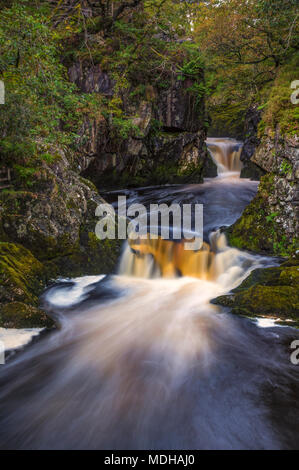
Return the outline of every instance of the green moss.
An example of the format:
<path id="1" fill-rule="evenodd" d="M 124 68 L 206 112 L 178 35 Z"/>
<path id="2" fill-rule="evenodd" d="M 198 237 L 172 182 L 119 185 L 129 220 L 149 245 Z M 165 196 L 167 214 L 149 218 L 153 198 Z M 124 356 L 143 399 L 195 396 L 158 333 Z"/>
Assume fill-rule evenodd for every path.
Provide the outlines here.
<path id="1" fill-rule="evenodd" d="M 7 328 L 48 327 L 53 326 L 53 321 L 46 316 L 45 313 L 37 308 L 38 302 L 38 297 L 41 293 L 48 279 L 47 273 L 45 268 L 32 254 L 29 250 L 20 245 L 11 243 L 0 242 L 0 326 Z"/>
<path id="2" fill-rule="evenodd" d="M 278 267 L 263 269 L 259 269 L 251 273 L 249 277 L 237 288 L 229 296 L 220 296 L 212 302 L 231 308 L 233 313 L 251 316 L 266 316 L 299 319 L 299 273 L 298 260 L 291 260 L 286 264 L 296 264 L 292 266 L 282 265 Z"/>
<path id="3" fill-rule="evenodd" d="M 288 63 L 282 65 L 278 71 L 277 75 L 269 90 L 269 85 L 266 85 L 264 90 L 262 92 L 262 98 L 266 101 L 264 106 L 265 110 L 263 114 L 263 119 L 259 125 L 259 135 L 262 136 L 267 128 L 275 129 L 278 125 L 282 135 L 298 135 L 299 110 L 298 106 L 294 105 L 291 100 L 291 95 L 293 91 L 290 87 L 291 83 L 298 79 L 299 69 L 299 55 L 297 51 Z"/>
<path id="4" fill-rule="evenodd" d="M 227 230 L 227 236 L 230 245 L 241 249 L 245 249 L 256 252 L 273 254 L 286 257 L 296 252 L 298 248 L 298 239 L 294 238 L 291 242 L 287 239 L 280 226 L 276 223 L 276 218 L 280 216 L 278 212 L 270 213 L 269 209 L 268 198 L 273 191 L 274 174 L 269 173 L 262 177 L 257 196 L 252 201 L 246 208 L 241 216 L 232 227 Z"/>
<path id="5" fill-rule="evenodd" d="M 49 328 L 54 326 L 53 320 L 49 317 L 41 310 L 33 306 L 25 304 L 21 302 L 12 302 L 0 306 L 0 326 L 7 328 Z"/>
<path id="6" fill-rule="evenodd" d="M 299 319 L 298 313 L 299 311 L 299 297 L 298 288 L 287 286 L 268 286 L 256 285 L 237 295 L 234 301 L 233 312 L 240 314 L 257 315 L 290 318 Z"/>
<path id="7" fill-rule="evenodd" d="M 2 302 L 14 300 L 36 304 L 38 296 L 42 290 L 46 279 L 46 273 L 42 264 L 33 256 L 31 252 L 20 245 L 11 243 L 0 242 L 0 301 Z"/>

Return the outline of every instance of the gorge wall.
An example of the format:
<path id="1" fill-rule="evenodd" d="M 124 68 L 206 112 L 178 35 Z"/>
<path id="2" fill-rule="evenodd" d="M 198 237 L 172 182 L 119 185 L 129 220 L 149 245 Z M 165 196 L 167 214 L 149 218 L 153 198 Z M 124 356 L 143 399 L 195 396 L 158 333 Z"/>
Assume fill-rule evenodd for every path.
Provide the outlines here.
<path id="1" fill-rule="evenodd" d="M 177 71 L 170 68 L 164 75 L 163 85 L 149 82 L 145 83 L 142 97 L 134 95 L 134 88 L 131 84 L 122 94 L 121 112 L 131 127 L 126 135 L 119 136 L 114 131 L 112 114 L 98 121 L 87 122 L 82 130 L 82 134 L 88 134 L 88 142 L 85 148 L 85 158 L 81 171 L 83 176 L 93 181 L 98 188 L 121 186 L 125 187 L 152 184 L 192 182 L 202 182 L 204 174 L 216 175 L 216 169 L 214 168 L 204 142 L 206 138 L 204 76 L 203 69 L 197 69 L 196 76 L 182 78 Z M 69 68 L 70 79 L 85 93 L 100 93 L 112 102 L 115 98 L 114 82 L 107 73 L 101 71 L 101 66 L 78 61 Z M 193 93 L 202 85 L 201 93 Z"/>
<path id="2" fill-rule="evenodd" d="M 3 165 L 11 170 L 12 178 L 8 187 L 0 191 L 0 326 L 9 327 L 49 326 L 49 320 L 39 308 L 38 298 L 45 286 L 60 276 L 69 277 L 112 272 L 119 257 L 121 243 L 117 240 L 98 240 L 94 233 L 96 224 L 95 209 L 103 200 L 100 194 L 104 188 L 187 182 L 201 182 L 204 175 L 216 176 L 216 169 L 205 147 L 206 132 L 204 67 L 197 47 L 189 39 L 181 39 L 171 29 L 165 34 L 155 22 L 147 24 L 142 12 L 127 10 L 115 27 L 106 32 L 100 17 L 90 22 L 85 33 L 64 29 L 65 43 L 58 42 L 50 24 L 43 32 L 43 42 L 37 32 L 35 38 L 24 42 L 23 54 L 26 59 L 15 65 L 11 63 L 11 49 L 3 56 L 11 78 L 7 78 L 7 104 L 0 108 L 0 149 Z M 32 31 L 30 11 L 22 18 L 24 31 Z M 36 56 L 32 49 L 45 42 L 51 45 Z M 10 27 L 9 34 L 18 38 L 18 32 Z M 44 69 L 48 72 L 49 82 L 44 82 Z M 14 21 L 20 12 L 12 11 Z M 41 20 L 36 18 L 36 32 Z M 16 122 L 14 116 L 21 116 Z"/>
<path id="3" fill-rule="evenodd" d="M 298 237 L 299 177 L 299 140 L 297 135 L 290 136 L 282 135 L 277 127 L 276 132 L 268 130 L 262 138 L 252 157 L 251 161 L 267 174 L 261 178 L 257 196 L 245 210 L 241 218 L 228 230 L 230 243 L 242 249 L 247 249 L 257 252 L 265 252 L 287 257 L 295 253 L 298 249 Z"/>

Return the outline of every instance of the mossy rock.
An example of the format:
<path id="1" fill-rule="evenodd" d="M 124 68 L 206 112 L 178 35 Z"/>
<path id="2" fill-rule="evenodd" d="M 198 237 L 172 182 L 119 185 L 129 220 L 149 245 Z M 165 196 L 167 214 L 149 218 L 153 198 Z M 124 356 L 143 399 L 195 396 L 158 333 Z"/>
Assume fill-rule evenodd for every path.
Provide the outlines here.
<path id="1" fill-rule="evenodd" d="M 32 254 L 32 253 L 21 245 L 12 243 L 0 242 L 0 302 L 18 301 L 32 304 L 36 304 L 38 296 L 41 292 L 47 279 L 45 268 Z"/>
<path id="2" fill-rule="evenodd" d="M 203 177 L 206 178 L 212 178 L 217 177 L 218 173 L 217 165 L 214 162 L 211 156 L 207 150 L 207 152 L 206 157 L 203 168 Z"/>
<path id="3" fill-rule="evenodd" d="M 6 328 L 50 328 L 54 326 L 54 323 L 52 319 L 46 315 L 43 311 L 36 307 L 20 302 L 11 302 L 0 306 L 0 326 Z"/>
<path id="4" fill-rule="evenodd" d="M 238 292 L 251 287 L 258 284 L 265 286 L 298 286 L 299 282 L 299 269 L 298 265 L 288 267 L 288 266 L 281 265 L 280 267 L 276 267 L 263 269 L 263 268 L 255 270 L 250 274 L 248 278 L 244 280 L 242 284 L 233 291 Z"/>
<path id="5" fill-rule="evenodd" d="M 266 286 L 258 285 L 250 288 L 244 292 L 237 294 L 234 300 L 234 313 L 241 313 L 251 315 L 256 315 L 276 317 L 291 318 L 299 319 L 299 297 L 298 288 L 287 286 Z"/>
<path id="6" fill-rule="evenodd" d="M 296 266 L 287 266 L 283 265 L 279 267 L 259 269 L 251 273 L 250 275 L 240 286 L 233 290 L 231 294 L 226 296 L 221 296 L 213 300 L 213 303 L 231 308 L 233 313 L 238 314 L 243 314 L 249 316 L 267 316 L 288 319 L 299 319 L 299 270 L 298 261 L 292 260 L 293 263 L 297 262 Z"/>
<path id="7" fill-rule="evenodd" d="M 94 232 L 86 232 L 81 235 L 81 243 L 78 249 L 67 256 L 62 257 L 58 257 L 44 264 L 46 265 L 47 270 L 60 276 L 71 277 L 78 277 L 88 275 L 109 274 L 116 271 L 115 270 L 121 249 L 122 241 L 117 239 L 113 240 L 98 240 Z"/>
<path id="8" fill-rule="evenodd" d="M 249 250 L 254 252 L 287 257 L 295 253 L 298 248 L 298 239 L 295 238 L 291 241 L 287 240 L 286 236 L 281 227 L 276 223 L 275 218 L 280 215 L 275 213 L 270 213 L 268 198 L 273 192 L 274 174 L 268 174 L 262 177 L 257 195 L 246 208 L 241 216 L 230 228 L 225 231 L 230 245 L 242 250 Z"/>

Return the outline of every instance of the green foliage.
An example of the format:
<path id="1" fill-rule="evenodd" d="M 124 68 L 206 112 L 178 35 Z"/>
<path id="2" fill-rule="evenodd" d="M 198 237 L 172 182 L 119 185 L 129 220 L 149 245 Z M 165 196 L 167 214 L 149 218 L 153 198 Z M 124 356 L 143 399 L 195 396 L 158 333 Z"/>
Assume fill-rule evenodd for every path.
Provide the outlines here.
<path id="1" fill-rule="evenodd" d="M 284 160 L 281 165 L 280 167 L 280 171 L 283 176 L 291 175 L 292 173 L 292 165 L 286 160 Z"/>
<path id="2" fill-rule="evenodd" d="M 58 32 L 49 25 L 49 20 L 42 9 L 32 9 L 27 1 L 23 1 L 1 10 L 0 23 L 0 78 L 5 82 L 6 96 L 6 104 L 0 107 L 0 148 L 5 162 L 15 168 L 17 175 L 23 180 L 33 174 L 33 168 L 38 167 L 42 160 L 49 163 L 52 158 L 49 152 L 41 154 L 37 141 L 41 141 L 49 146 L 54 145 L 69 145 L 76 149 L 78 141 L 78 132 L 87 114 L 92 116 L 96 114 L 99 96 L 79 94 L 75 85 L 69 82 L 66 69 L 61 63 L 61 38 Z M 24 169 L 28 165 L 28 172 Z"/>
<path id="3" fill-rule="evenodd" d="M 202 73 L 204 65 L 203 60 L 201 56 L 197 50 L 197 53 L 194 58 L 194 52 L 193 55 L 192 53 L 193 57 L 190 61 L 185 62 L 183 66 L 178 66 L 178 70 L 180 71 L 179 79 L 184 80 L 188 77 L 193 78 L 195 78 L 202 75 Z"/>
<path id="4" fill-rule="evenodd" d="M 260 134 L 261 136 L 266 128 L 275 129 L 278 124 L 282 134 L 286 134 L 291 135 L 298 134 L 299 130 L 299 105 L 294 105 L 291 101 L 291 95 L 293 91 L 291 88 L 291 83 L 299 77 L 299 53 L 297 52 L 292 55 L 288 63 L 281 66 L 277 73 L 277 77 L 271 85 L 266 86 L 261 90 L 260 97 L 265 103 L 263 106 L 264 111 L 263 116 L 263 124 L 260 125 Z"/>
<path id="5" fill-rule="evenodd" d="M 273 213 L 270 214 L 270 215 L 266 217 L 266 221 L 269 222 L 271 222 L 280 214 L 277 212 Z"/>
<path id="6" fill-rule="evenodd" d="M 252 0 L 245 2 L 238 0 L 230 0 L 219 2 L 219 0 L 210 0 L 200 4 L 195 22 L 195 33 L 205 59 L 207 70 L 206 78 L 210 85 L 211 92 L 207 104 L 213 123 L 213 131 L 222 133 L 230 130 L 229 135 L 242 135 L 244 119 L 247 110 L 253 104 L 260 103 L 259 109 L 264 111 L 263 122 L 259 125 L 261 134 L 268 128 L 275 129 L 278 124 L 284 134 L 298 134 L 299 108 L 290 103 L 290 85 L 292 80 L 298 79 L 298 43 L 299 31 L 298 0 Z"/>
<path id="7" fill-rule="evenodd" d="M 117 136 L 121 139 L 125 140 L 129 137 L 133 135 L 138 135 L 139 131 L 138 127 L 134 124 L 131 118 L 113 117 L 112 122 L 112 126 L 113 126 L 112 130 L 115 134 Z"/>

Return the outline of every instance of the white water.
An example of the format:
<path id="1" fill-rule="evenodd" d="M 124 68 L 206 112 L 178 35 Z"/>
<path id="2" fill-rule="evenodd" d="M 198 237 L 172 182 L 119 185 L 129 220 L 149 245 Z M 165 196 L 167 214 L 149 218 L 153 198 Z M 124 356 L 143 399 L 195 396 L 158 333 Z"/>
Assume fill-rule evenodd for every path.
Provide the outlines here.
<path id="1" fill-rule="evenodd" d="M 8 328 L 10 329 L 0 328 L 0 342 L 4 344 L 4 351 L 16 350 L 30 343 L 32 339 L 36 336 L 40 334 L 43 329 L 38 328 L 22 329 L 16 329 Z"/>
<path id="2" fill-rule="evenodd" d="M 252 321 L 232 315 L 226 310 L 211 304 L 211 299 L 228 292 L 237 285 L 255 268 L 273 264 L 273 260 L 227 247 L 224 236 L 211 228 L 231 224 L 254 195 L 255 185 L 249 181 L 218 179 L 189 187 L 151 189 L 138 196 L 141 202 L 170 199 L 181 202 L 193 200 L 204 203 L 205 225 L 211 248 L 203 253 L 193 253 L 188 261 L 175 245 L 144 246 L 144 253 L 133 254 L 128 245 L 124 251 L 119 275 L 106 278 L 87 277 L 74 280 L 74 285 L 63 283 L 48 290 L 45 295 L 49 309 L 60 319 L 61 329 L 41 340 L 5 366 L 0 377 L 0 448 L 69 449 L 263 449 L 294 448 L 298 434 L 296 427 L 298 415 L 295 408 L 298 374 L 291 365 L 286 347 L 294 337 L 293 331 L 263 322 L 259 325 Z M 285 409 L 294 411 L 286 419 Z M 186 273 L 180 278 L 177 269 Z"/>
<path id="3" fill-rule="evenodd" d="M 218 176 L 222 177 L 225 176 L 235 176 L 239 177 L 242 167 L 242 163 L 240 159 L 241 154 L 242 150 L 242 143 L 234 139 L 226 138 L 208 138 L 206 141 L 207 147 L 214 161 L 217 166 L 218 172 Z"/>

